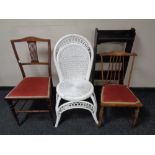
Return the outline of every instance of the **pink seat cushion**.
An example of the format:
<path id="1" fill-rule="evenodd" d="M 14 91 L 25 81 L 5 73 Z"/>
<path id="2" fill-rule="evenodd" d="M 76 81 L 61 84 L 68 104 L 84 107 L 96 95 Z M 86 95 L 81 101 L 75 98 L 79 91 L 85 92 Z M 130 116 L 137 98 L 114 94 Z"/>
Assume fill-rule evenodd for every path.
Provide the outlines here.
<path id="1" fill-rule="evenodd" d="M 16 98 L 49 98 L 50 86 L 50 78 L 48 77 L 28 77 L 26 78 L 25 78 L 14 88 L 13 89 L 5 98 L 7 99 Z"/>
<path id="2" fill-rule="evenodd" d="M 128 87 L 124 85 L 110 84 L 109 85 L 105 85 L 102 89 L 103 89 L 102 92 L 103 92 L 102 95 L 102 102 L 105 103 L 133 103 L 131 104 L 139 103 L 139 100 L 137 98 L 131 91 Z"/>

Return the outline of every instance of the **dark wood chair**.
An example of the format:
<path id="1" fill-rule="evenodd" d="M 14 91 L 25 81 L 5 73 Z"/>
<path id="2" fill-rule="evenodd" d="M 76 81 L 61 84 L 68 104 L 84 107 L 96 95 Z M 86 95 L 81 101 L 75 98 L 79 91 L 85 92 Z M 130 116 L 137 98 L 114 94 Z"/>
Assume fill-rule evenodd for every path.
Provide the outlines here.
<path id="1" fill-rule="evenodd" d="M 101 93 L 101 100 L 99 116 L 99 127 L 103 124 L 104 118 L 104 112 L 105 108 L 110 107 L 125 107 L 134 108 L 135 110 L 134 115 L 134 119 L 132 124 L 134 127 L 137 123 L 139 113 L 141 106 L 142 108 L 142 104 L 140 101 L 129 88 L 131 77 L 131 75 L 133 68 L 135 57 L 138 54 L 132 53 L 128 53 L 121 51 L 114 51 L 110 52 L 100 52 L 99 54 L 101 58 L 102 63 L 101 70 L 101 76 L 103 81 L 104 81 Z M 125 75 L 125 68 L 127 67 L 129 72 L 126 73 L 126 77 L 128 77 L 128 81 L 126 86 L 124 83 Z M 130 63 L 128 63 L 128 60 L 131 60 Z"/>
<path id="2" fill-rule="evenodd" d="M 19 120 L 18 115 L 20 113 L 27 112 L 25 113 L 34 112 L 49 112 L 51 116 L 52 108 L 52 100 L 51 93 L 53 85 L 52 83 L 51 64 L 51 44 L 49 39 L 44 39 L 33 37 L 28 37 L 24 38 L 15 40 L 11 40 L 12 47 L 23 77 L 23 80 L 6 95 L 5 99 L 9 105 L 13 115 L 18 125 L 19 125 L 23 122 Z M 27 65 L 46 65 L 48 68 L 48 75 L 44 77 L 38 77 L 26 76 L 26 74 L 23 67 Z M 44 109 L 31 110 L 33 109 L 24 110 L 24 105 L 19 109 L 18 107 L 17 109 L 17 104 L 21 102 L 18 101 L 22 101 L 25 100 L 27 101 L 25 103 L 29 104 L 28 100 L 34 100 L 38 102 L 41 100 L 44 103 L 48 102 L 47 103 L 47 108 L 43 110 Z M 28 47 L 29 54 L 31 62 L 22 62 L 22 61 L 19 57 L 19 52 L 17 49 L 17 44 L 19 44 L 20 43 L 26 43 Z M 36 45 L 40 43 L 45 43 L 47 47 L 48 59 L 46 62 L 43 62 L 39 61 L 38 50 L 38 46 Z"/>
<path id="3" fill-rule="evenodd" d="M 135 39 L 136 32 L 135 28 L 128 29 L 124 30 L 103 30 L 96 28 L 95 30 L 94 47 L 94 52 L 95 52 L 94 56 L 94 60 L 92 72 L 92 81 L 95 86 L 101 86 L 102 84 L 101 76 L 100 75 L 101 71 L 100 68 L 97 68 L 98 64 L 101 63 L 101 59 L 99 53 L 99 51 L 103 51 L 106 50 L 107 52 L 107 49 L 103 47 L 107 44 L 107 43 L 112 45 L 112 46 L 111 50 L 120 50 L 124 51 L 128 53 L 131 53 L 133 44 Z M 127 65 L 126 65 L 124 69 L 124 72 L 126 72 L 126 67 Z M 124 62 L 127 64 L 128 63 L 128 61 Z M 117 46 L 116 45 L 119 45 L 119 49 Z M 113 45 L 111 44 L 115 44 L 115 47 L 114 45 Z"/>

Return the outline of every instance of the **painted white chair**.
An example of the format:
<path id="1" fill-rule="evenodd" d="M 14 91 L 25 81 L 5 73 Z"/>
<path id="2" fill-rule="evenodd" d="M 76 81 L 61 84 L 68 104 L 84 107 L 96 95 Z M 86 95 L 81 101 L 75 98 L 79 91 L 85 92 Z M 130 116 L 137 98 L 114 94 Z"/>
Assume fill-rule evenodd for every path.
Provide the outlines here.
<path id="1" fill-rule="evenodd" d="M 57 71 L 59 79 L 59 82 L 56 88 L 56 108 L 55 106 L 56 114 L 56 122 L 55 127 L 57 127 L 63 112 L 72 109 L 80 108 L 85 109 L 90 111 L 97 125 L 98 121 L 96 116 L 97 108 L 97 104 L 96 97 L 94 92 L 94 88 L 91 82 L 89 81 L 93 62 L 94 57 L 94 53 L 91 45 L 87 39 L 82 36 L 75 34 L 69 34 L 59 39 L 54 49 L 54 61 Z M 67 101 L 67 102 L 59 104 L 61 99 L 63 99 Z M 85 100 L 89 98 L 91 98 L 92 102 L 93 103 L 91 103 Z"/>

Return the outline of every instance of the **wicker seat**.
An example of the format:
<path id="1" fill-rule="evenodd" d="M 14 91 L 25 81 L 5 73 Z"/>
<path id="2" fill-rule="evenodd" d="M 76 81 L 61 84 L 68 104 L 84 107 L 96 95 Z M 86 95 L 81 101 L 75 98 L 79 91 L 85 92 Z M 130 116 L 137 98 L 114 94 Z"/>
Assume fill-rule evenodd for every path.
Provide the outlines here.
<path id="1" fill-rule="evenodd" d="M 92 84 L 88 81 L 84 80 L 79 80 L 73 81 L 65 80 L 67 81 L 60 82 L 57 86 L 57 91 L 58 93 L 61 97 L 62 98 L 66 100 L 73 100 L 71 101 L 76 100 L 74 101 L 79 100 L 84 100 L 86 99 L 93 93 L 94 89 Z"/>
<path id="2" fill-rule="evenodd" d="M 71 109 L 80 108 L 85 109 L 90 111 L 97 125 L 98 121 L 96 116 L 97 108 L 97 104 L 93 86 L 89 81 L 91 71 L 94 57 L 94 53 L 92 48 L 91 45 L 87 39 L 82 36 L 75 34 L 70 34 L 61 38 L 57 43 L 54 49 L 54 60 L 57 71 L 58 72 L 59 82 L 56 89 L 56 108 L 55 106 L 56 114 L 56 122 L 55 127 L 57 127 L 61 117 L 61 114 L 65 111 Z M 61 99 L 67 100 L 67 102 L 63 103 L 60 104 Z M 85 100 L 89 98 L 93 99 L 91 103 Z"/>

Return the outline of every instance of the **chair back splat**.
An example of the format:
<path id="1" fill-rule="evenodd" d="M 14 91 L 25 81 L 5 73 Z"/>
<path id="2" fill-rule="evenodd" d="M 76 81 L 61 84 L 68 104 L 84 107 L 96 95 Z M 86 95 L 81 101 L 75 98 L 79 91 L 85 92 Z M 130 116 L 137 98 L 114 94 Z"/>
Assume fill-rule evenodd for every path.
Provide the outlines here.
<path id="1" fill-rule="evenodd" d="M 51 44 L 50 39 L 45 39 L 33 37 L 25 37 L 25 38 L 13 40 L 11 40 L 12 47 L 16 58 L 19 66 L 22 73 L 23 78 L 26 77 L 25 70 L 24 72 L 24 67 L 22 66 L 27 65 L 48 65 L 48 73 L 51 78 Z M 27 42 L 27 44 L 28 48 L 31 61 L 32 62 L 22 62 L 20 59 L 16 46 L 17 43 L 21 43 L 22 41 L 23 43 Z M 39 59 L 37 45 L 38 42 L 45 43 L 47 43 L 48 47 L 48 61 L 39 61 Z"/>

